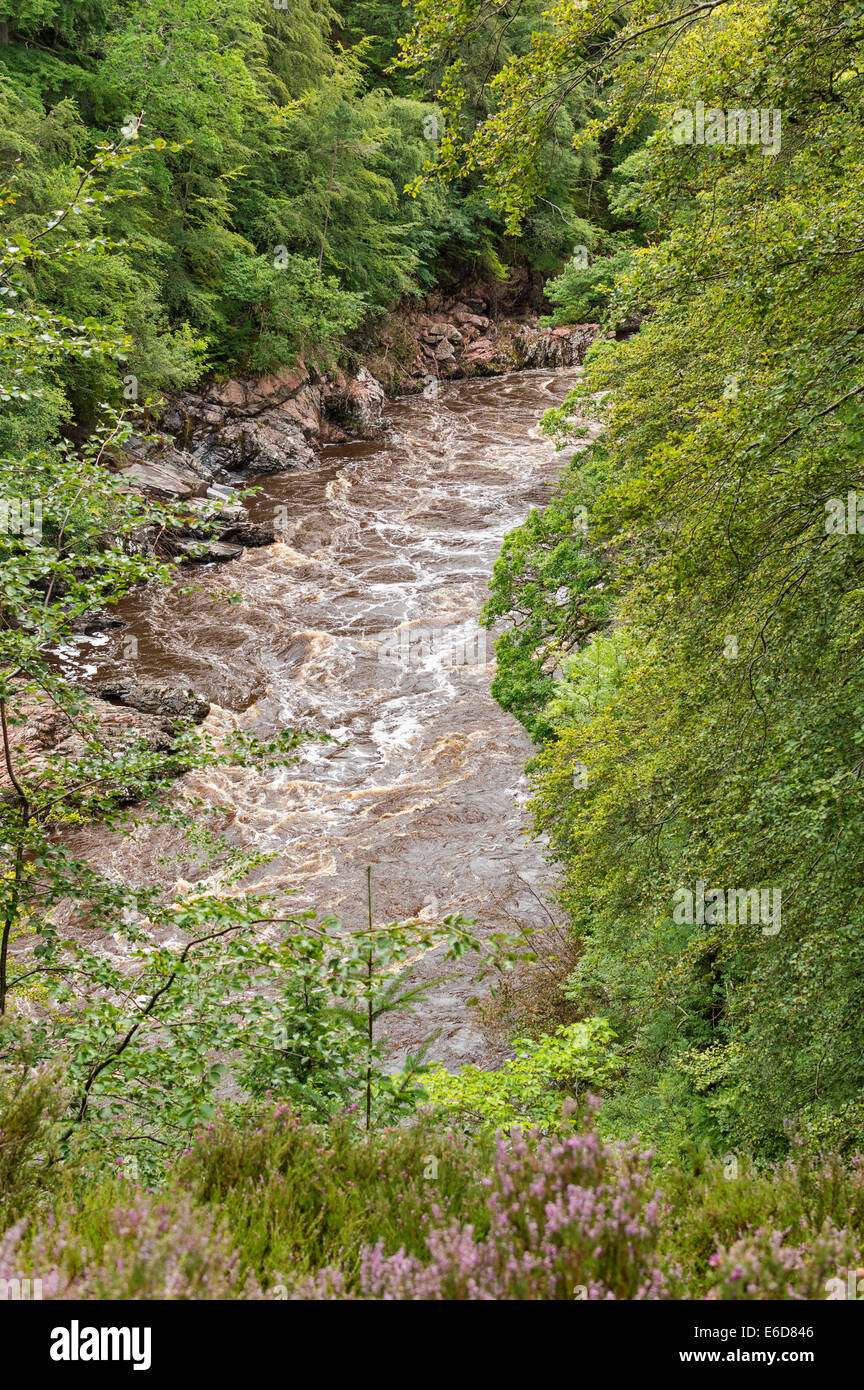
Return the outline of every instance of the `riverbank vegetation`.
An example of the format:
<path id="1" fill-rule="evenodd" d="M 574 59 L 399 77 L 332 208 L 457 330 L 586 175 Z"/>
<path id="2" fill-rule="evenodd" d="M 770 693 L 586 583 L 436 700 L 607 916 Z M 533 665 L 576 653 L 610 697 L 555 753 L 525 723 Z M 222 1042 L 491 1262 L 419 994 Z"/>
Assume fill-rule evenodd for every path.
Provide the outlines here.
<path id="1" fill-rule="evenodd" d="M 434 76 L 412 81 L 388 70 L 410 18 L 397 0 L 333 7 L 325 0 L 237 1 L 154 0 L 132 5 L 123 0 L 43 0 L 12 6 L 0 55 L 0 170 L 5 184 L 4 236 L 28 249 L 19 267 L 22 294 L 33 311 L 96 322 L 124 343 L 124 371 L 104 352 L 65 364 L 48 355 L 41 365 L 51 387 L 25 409 L 20 397 L 10 422 L 28 442 L 70 419 L 89 427 L 103 401 L 122 406 L 127 378 L 135 376 L 136 399 L 188 385 L 206 372 L 269 371 L 305 359 L 325 363 L 337 356 L 350 330 L 444 280 L 507 275 L 505 261 L 544 276 L 560 268 L 580 238 L 576 208 L 591 157 L 571 149 L 582 106 L 567 101 L 544 147 L 550 184 L 514 240 L 470 173 L 455 182 L 415 182 L 445 136 Z M 100 145 L 118 146 L 130 158 L 78 195 L 82 169 Z M 485 110 L 483 75 L 490 56 L 482 44 L 466 56 L 478 112 Z M 524 50 L 541 7 L 532 3 L 497 52 Z M 77 256 L 33 255 L 28 248 L 37 229 L 49 253 L 73 235 Z M 62 224 L 50 225 L 60 207 L 69 207 Z"/>
<path id="2" fill-rule="evenodd" d="M 0 46 L 0 521 L 0 849 L 0 1279 L 40 1278 L 46 1298 L 823 1298 L 862 1266 L 863 964 L 858 864 L 861 856 L 862 567 L 858 494 L 861 427 L 862 15 L 853 0 L 640 0 L 543 6 L 514 0 L 375 0 L 331 6 L 323 0 L 31 0 L 13 7 Z M 546 296 L 549 323 L 604 322 L 579 386 L 544 425 L 563 451 L 558 493 L 505 540 L 486 614 L 498 634 L 494 694 L 535 739 L 533 817 L 562 876 L 554 933 L 482 943 L 464 918 L 378 925 L 351 932 L 253 888 L 264 858 L 225 839 L 219 810 L 165 785 L 187 768 L 290 766 L 306 733 L 220 741 L 179 718 L 168 737 L 133 729 L 107 741 L 85 697 L 58 673 L 56 648 L 95 612 L 174 571 L 160 537 L 191 520 L 183 504 L 157 504 L 119 486 L 106 461 L 142 423 L 147 398 L 216 375 L 337 362 L 386 310 L 439 284 L 519 266 Z M 497 1071 L 430 1069 L 423 1048 L 392 1074 L 378 1023 L 390 1011 L 422 1006 L 410 960 L 433 946 L 498 982 L 484 1020 L 514 1055 Z M 142 885 L 122 881 L 70 847 L 94 820 L 116 837 L 181 825 L 187 853 Z"/>
<path id="3" fill-rule="evenodd" d="M 591 418 L 603 426 L 599 439 L 567 465 L 556 502 L 508 540 L 496 577 L 489 616 L 517 620 L 500 644 L 496 694 L 536 735 L 534 819 L 564 871 L 563 903 L 579 953 L 563 991 L 580 1016 L 602 1013 L 615 1030 L 627 1064 L 604 1113 L 613 1131 L 636 1129 L 663 1148 L 683 1136 L 773 1159 L 787 1151 L 789 1123 L 848 1154 L 860 1146 L 863 1078 L 861 918 L 856 869 L 864 826 L 859 771 L 861 548 L 845 510 L 858 485 L 862 379 L 859 264 L 862 191 L 857 143 L 862 92 L 855 66 L 862 34 L 857 6 L 812 4 L 716 5 L 696 24 L 673 4 L 656 12 L 675 48 L 658 74 L 651 106 L 659 125 L 640 155 L 629 196 L 655 211 L 659 235 L 616 283 L 614 317 L 645 315 L 640 331 L 624 342 L 601 342 L 590 356 L 584 384 L 546 426 L 564 446 Z M 700 101 L 709 121 L 737 107 L 759 108 L 760 143 L 677 143 L 675 119 Z M 612 123 L 633 121 L 646 7 L 637 7 L 616 40 L 622 56 L 612 58 Z M 556 76 L 546 51 L 523 69 L 525 81 L 484 135 L 504 161 L 506 127 L 521 120 L 521 105 Z M 590 52 L 603 7 L 589 4 L 570 37 L 578 54 Z M 751 894 L 782 903 L 782 916 L 736 911 Z M 705 894 L 705 915 L 687 913 L 686 892 Z M 769 122 L 782 129 L 782 142 L 766 143 Z M 508 170 L 496 161 L 496 178 L 506 192 Z M 569 523 L 583 508 L 584 535 Z"/>
<path id="4" fill-rule="evenodd" d="M 816 1157 L 796 1144 L 785 1160 L 760 1170 L 692 1150 L 688 1161 L 659 1168 L 636 1140 L 621 1146 L 598 1138 L 589 1107 L 568 1117 L 559 1136 L 468 1136 L 426 1119 L 360 1136 L 347 1119 L 323 1129 L 279 1104 L 229 1110 L 189 1136 L 188 1146 L 146 1189 L 129 1158 L 98 1178 L 73 1162 L 45 1173 L 52 1117 L 64 1104 L 45 1077 L 29 1080 L 5 1112 L 16 1120 L 14 1164 L 7 1164 L 0 1278 L 41 1279 L 43 1297 L 98 1299 L 481 1299 L 555 1300 L 634 1299 L 778 1300 L 846 1297 L 849 1273 L 855 1289 L 863 1237 L 861 1164 Z"/>

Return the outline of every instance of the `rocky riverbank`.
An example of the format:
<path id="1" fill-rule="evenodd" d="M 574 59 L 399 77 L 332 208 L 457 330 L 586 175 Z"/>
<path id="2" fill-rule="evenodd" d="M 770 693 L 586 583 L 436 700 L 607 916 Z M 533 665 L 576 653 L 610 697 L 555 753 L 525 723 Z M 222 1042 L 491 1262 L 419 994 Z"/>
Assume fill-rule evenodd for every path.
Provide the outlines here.
<path id="1" fill-rule="evenodd" d="M 267 475 L 314 467 L 322 446 L 375 437 L 386 427 L 387 396 L 434 392 L 437 381 L 504 375 L 523 369 L 578 366 L 600 329 L 594 324 L 554 329 L 540 328 L 532 313 L 504 312 L 495 317 L 494 295 L 475 286 L 458 297 L 437 292 L 419 305 L 404 307 L 381 320 L 365 344 L 353 344 L 353 353 L 365 353 L 370 366 L 358 361 L 351 375 L 339 370 L 321 372 L 304 364 L 275 374 L 207 383 L 200 390 L 166 399 L 153 423 L 155 437 L 136 436 L 111 461 L 127 485 L 160 499 L 181 502 L 189 519 L 158 532 L 159 551 L 185 564 L 224 562 L 239 558 L 244 548 L 271 545 L 276 535 L 270 527 L 252 521 L 233 489 Z M 109 745 L 142 736 L 153 751 L 171 747 L 178 718 L 200 720 L 207 714 L 207 702 L 190 690 L 125 681 L 87 691 L 101 739 Z M 84 752 L 81 734 L 63 714 L 37 700 L 30 714 L 18 754 L 32 771 L 48 750 L 65 752 L 73 761 Z M 118 625 L 118 620 L 108 613 L 95 613 L 78 622 L 79 632 L 100 632 Z M 157 543 L 156 528 L 139 542 L 149 548 Z"/>
<path id="2" fill-rule="evenodd" d="M 10 730 L 10 751 L 15 768 L 25 781 L 39 780 L 51 765 L 58 777 L 63 761 L 71 768 L 92 754 L 94 736 L 107 754 L 119 753 L 142 741 L 149 752 L 167 753 L 173 749 L 180 721 L 202 722 L 210 711 L 209 700 L 189 688 L 120 678 L 86 692 L 88 711 L 67 712 L 46 696 L 36 696 L 20 711 L 25 721 Z M 0 800 L 15 804 L 19 798 L 4 762 L 0 761 Z"/>
<path id="3" fill-rule="evenodd" d="M 322 372 L 300 361 L 293 369 L 267 375 L 209 382 L 197 391 L 166 399 L 152 425 L 157 438 L 134 437 L 114 463 L 128 484 L 159 497 L 180 500 L 200 507 L 205 496 L 224 503 L 217 516 L 216 540 L 206 543 L 194 526 L 172 537 L 174 554 L 185 561 L 234 559 L 243 546 L 268 544 L 274 537 L 249 524 L 244 510 L 232 497 L 230 484 L 316 465 L 317 452 L 325 445 L 375 437 L 385 426 L 387 396 L 434 390 L 437 381 L 506 374 L 516 369 L 577 366 L 600 329 L 594 324 L 552 329 L 539 327 L 533 314 L 513 313 L 493 317 L 492 293 L 475 286 L 461 297 L 436 293 L 416 307 L 403 307 L 382 319 L 362 342 L 350 349 L 358 362 L 351 375 L 337 368 Z"/>

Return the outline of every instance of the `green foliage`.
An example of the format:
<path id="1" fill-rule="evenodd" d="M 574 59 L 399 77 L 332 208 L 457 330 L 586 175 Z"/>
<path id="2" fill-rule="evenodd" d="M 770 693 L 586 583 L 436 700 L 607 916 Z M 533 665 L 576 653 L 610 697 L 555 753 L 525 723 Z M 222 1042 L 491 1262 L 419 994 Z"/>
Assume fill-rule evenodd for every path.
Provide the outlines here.
<path id="1" fill-rule="evenodd" d="M 221 1213 L 245 1267 L 279 1296 L 278 1288 L 303 1275 L 338 1260 L 350 1288 L 355 1286 L 362 1248 L 380 1241 L 389 1252 L 401 1248 L 425 1256 L 430 1204 L 434 1204 L 452 1218 L 471 1222 L 482 1232 L 487 1221 L 486 1193 L 482 1183 L 492 1147 L 483 1137 L 467 1142 L 421 1116 L 410 1124 L 378 1130 L 361 1140 L 353 1126 L 342 1121 L 324 1129 L 301 1121 L 290 1110 L 249 1107 L 224 1111 L 206 1132 L 197 1134 L 171 1175 L 173 1180 L 209 1210 Z"/>
<path id="2" fill-rule="evenodd" d="M 554 308 L 554 313 L 545 320 L 553 326 L 597 321 L 605 315 L 617 277 L 628 271 L 632 263 L 632 252 L 622 248 L 611 255 L 598 258 L 590 266 L 571 261 L 559 275 L 546 286 L 546 293 Z"/>
<path id="3" fill-rule="evenodd" d="M 401 0 L 351 0 L 340 7 L 341 13 L 336 20 L 336 29 L 340 42 L 356 44 L 363 57 L 364 68 L 373 84 L 397 90 L 404 95 L 410 95 L 410 80 L 400 76 L 393 66 L 398 50 L 399 39 L 404 35 L 411 22 L 410 4 Z"/>
<path id="4" fill-rule="evenodd" d="M 364 307 L 362 296 L 342 290 L 336 277 L 321 275 L 314 260 L 277 254 L 276 261 L 238 256 L 228 269 L 222 295 L 225 327 L 221 336 L 225 358 L 251 371 L 264 372 L 295 364 L 300 356 L 327 365 L 335 359 L 346 333 L 360 322 Z"/>
<path id="5" fill-rule="evenodd" d="M 586 8 L 566 3 L 551 5 L 500 0 L 486 7 L 473 0 L 416 0 L 416 25 L 400 44 L 400 64 L 435 86 L 446 117 L 446 131 L 428 171 L 446 179 L 460 179 L 469 171 L 479 173 L 492 207 L 503 216 L 509 233 L 522 233 L 549 210 L 565 222 L 583 218 L 609 227 L 611 185 L 606 186 L 617 165 L 633 148 L 624 140 L 613 154 L 611 142 L 598 139 L 608 104 L 600 99 L 596 71 L 603 68 L 606 48 L 614 48 L 617 19 L 609 17 L 607 0 L 590 0 Z M 589 31 L 595 65 L 568 71 L 577 50 L 574 41 L 582 28 Z M 548 230 L 549 220 L 536 224 Z"/>
<path id="6" fill-rule="evenodd" d="M 470 179 L 457 190 L 426 184 L 415 198 L 406 193 L 438 145 L 434 89 L 383 71 L 409 18 L 400 5 L 380 0 L 340 13 L 318 0 L 293 0 L 283 11 L 262 0 L 156 0 L 104 0 L 76 7 L 45 2 L 19 9 L 0 53 L 0 177 L 15 189 L 16 205 L 6 218 L 10 233 L 22 237 L 74 196 L 80 170 L 94 146 L 137 146 L 138 156 L 127 180 L 118 174 L 75 206 L 76 254 L 25 262 L 22 285 L 35 309 L 82 324 L 93 320 L 126 341 L 126 367 L 119 374 L 104 355 L 52 367 L 49 387 L 18 433 L 23 448 L 71 414 L 91 426 L 104 399 L 119 399 L 119 376 L 134 373 L 143 395 L 188 386 L 207 367 L 263 371 L 290 364 L 300 352 L 326 363 L 365 310 L 375 313 L 436 282 L 440 271 L 526 259 L 544 273 L 557 270 L 573 244 L 570 210 L 580 161 L 571 149 L 573 112 L 547 150 L 554 170 L 549 198 L 526 237 L 504 253 L 501 221 Z M 474 53 L 476 89 L 482 93 L 483 48 Z M 527 44 L 531 31 L 522 22 L 515 39 Z M 318 283 L 310 282 L 308 262 L 318 267 Z"/>
<path id="7" fill-rule="evenodd" d="M 38 1051 L 27 1038 L 24 1030 L 0 1019 L 0 1043 L 6 1064 L 0 1069 L 0 1232 L 38 1204 L 50 1187 L 51 1148 L 50 1137 L 53 1128 L 62 1116 L 68 1100 L 59 1068 L 39 1066 Z"/>
<path id="8" fill-rule="evenodd" d="M 862 373 L 857 276 L 862 221 L 860 19 L 855 6 L 818 0 L 725 5 L 685 26 L 678 2 L 634 5 L 613 31 L 605 4 L 550 10 L 549 32 L 500 70 L 498 107 L 451 157 L 467 155 L 484 169 L 491 198 L 519 219 L 537 191 L 529 171 L 557 89 L 594 72 L 608 82 L 608 110 L 586 138 L 653 131 L 621 167 L 615 209 L 650 208 L 653 233 L 607 298 L 610 323 L 647 315 L 634 338 L 594 346 L 583 382 L 547 425 L 562 445 L 593 417 L 603 433 L 566 471 L 557 498 L 505 541 L 487 617 L 505 624 L 494 691 L 543 744 L 534 764 L 535 824 L 559 862 L 578 962 L 566 993 L 581 1017 L 602 1011 L 623 1043 L 628 1072 L 604 1111 L 614 1133 L 639 1131 L 671 1151 L 685 1133 L 723 1150 L 740 1146 L 767 1157 L 785 1152 L 789 1118 L 847 1152 L 858 1142 L 862 1090 L 860 860 L 861 568 L 855 524 L 844 524 L 859 478 Z M 679 144 L 672 116 L 696 103 L 725 112 L 742 106 L 780 115 L 783 138 L 765 144 Z M 676 894 L 699 884 L 729 893 L 763 891 L 783 898 L 779 932 L 744 918 L 688 921 L 675 913 Z M 453 51 L 475 7 L 429 1 L 411 42 L 416 60 Z M 612 622 L 627 663 L 602 679 L 602 699 L 591 703 L 584 664 L 604 651 L 592 642 Z M 551 292 L 564 317 L 583 317 L 590 280 L 570 269 Z M 657 66 L 651 99 L 641 84 L 647 59 Z"/>
<path id="9" fill-rule="evenodd" d="M 431 1069 L 423 1084 L 433 1114 L 471 1130 L 506 1131 L 536 1127 L 543 1132 L 556 1132 L 570 1127 L 572 1113 L 577 1110 L 580 1088 L 601 1089 L 614 1073 L 615 1063 L 608 1053 L 615 1036 L 604 1019 L 594 1018 L 558 1028 L 554 1035 L 543 1034 L 537 1039 L 514 1040 L 515 1057 L 489 1072 L 468 1064 L 452 1075 L 439 1066 Z"/>
<path id="10" fill-rule="evenodd" d="M 825 1269 L 820 1248 L 831 1231 L 850 1232 L 859 1245 L 863 1235 L 861 1215 L 862 1164 L 845 1162 L 794 1135 L 789 1158 L 773 1166 L 758 1168 L 746 1155 L 726 1154 L 720 1162 L 688 1143 L 662 1171 L 661 1181 L 671 1209 L 664 1242 L 667 1254 L 687 1271 L 691 1297 L 703 1298 L 720 1278 L 725 1282 L 734 1266 L 716 1252 L 735 1250 L 749 1263 L 756 1252 L 756 1289 L 748 1293 L 731 1280 L 719 1297 L 788 1297 L 782 1279 L 779 1293 L 766 1287 L 776 1267 L 776 1245 L 799 1251 L 799 1270 L 807 1276 L 810 1298 L 826 1298 L 826 1280 L 849 1268 L 847 1248 L 845 1259 L 833 1251 L 834 1264 Z"/>
<path id="11" fill-rule="evenodd" d="M 595 636 L 573 655 L 564 659 L 562 674 L 555 684 L 554 692 L 546 708 L 547 715 L 556 728 L 582 725 L 601 711 L 610 701 L 620 687 L 626 663 L 626 638 L 622 629 L 612 629 L 608 636 Z"/>
<path id="12" fill-rule="evenodd" d="M 495 565 L 490 597 L 482 619 L 489 627 L 506 618 L 508 626 L 496 643 L 497 671 L 491 687 L 494 697 L 524 723 L 535 738 L 544 738 L 550 729 L 546 706 L 553 694 L 562 659 L 594 634 L 604 630 L 610 618 L 609 565 L 601 547 L 594 544 L 587 530 L 589 507 L 605 479 L 605 461 L 598 451 L 586 458 L 577 454 L 563 475 L 556 497 L 544 510 L 533 509 L 525 523 L 507 536 L 500 556 Z"/>
<path id="13" fill-rule="evenodd" d="M 367 1085 L 375 1079 L 369 1122 L 377 1125 L 412 1110 L 420 1093 L 411 1070 L 392 1085 L 382 1076 L 382 1041 L 373 1028 L 384 1014 L 415 1005 L 423 990 L 405 988 L 405 973 L 394 981 L 389 972 L 412 950 L 442 941 L 451 960 L 475 942 L 455 920 L 439 932 L 397 925 L 352 935 L 335 922 L 315 924 L 298 917 L 280 920 L 276 933 L 264 933 L 277 909 L 251 894 L 231 893 L 231 884 L 247 866 L 238 860 L 218 891 L 197 891 L 170 902 L 153 889 L 146 893 L 146 907 L 126 907 L 127 923 L 111 932 L 113 951 L 93 950 L 77 944 L 50 942 L 32 970 L 51 979 L 52 1016 L 29 1034 L 39 1059 L 63 1057 L 71 1096 L 61 1137 L 101 1165 L 112 1155 L 135 1153 L 140 1173 L 157 1174 L 191 1129 L 215 1116 L 217 1090 L 227 1077 L 247 1095 L 274 1094 L 321 1121 L 365 1108 Z"/>

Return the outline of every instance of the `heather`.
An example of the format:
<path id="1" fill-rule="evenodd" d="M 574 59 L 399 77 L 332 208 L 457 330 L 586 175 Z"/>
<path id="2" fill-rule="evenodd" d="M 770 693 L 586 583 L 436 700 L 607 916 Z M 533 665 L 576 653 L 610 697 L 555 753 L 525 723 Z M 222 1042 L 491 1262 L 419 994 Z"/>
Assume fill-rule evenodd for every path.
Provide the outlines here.
<path id="1" fill-rule="evenodd" d="M 438 1205 L 431 1207 L 426 1258 L 400 1250 L 388 1256 L 381 1240 L 362 1254 L 359 1286 L 364 1297 L 405 1300 L 443 1300 L 659 1298 L 668 1287 L 657 1261 L 657 1234 L 662 1210 L 660 1194 L 650 1190 L 649 1156 L 632 1147 L 610 1148 L 591 1130 L 558 1142 L 541 1141 L 533 1145 L 520 1135 L 497 1143 L 490 1175 L 482 1180 L 488 1199 L 488 1223 L 483 1235 L 471 1224 L 449 1221 Z M 337 1296 L 343 1287 L 338 1269 L 323 1271 L 314 1283 L 304 1288 L 305 1297 Z"/>
<path id="2" fill-rule="evenodd" d="M 63 1300 L 216 1299 L 262 1297 L 253 1279 L 238 1277 L 239 1258 L 209 1212 L 174 1196 L 159 1200 L 141 1192 L 115 1193 L 115 1204 L 90 1212 L 91 1221 L 84 1231 L 68 1212 L 58 1219 L 49 1214 L 36 1230 L 25 1219 L 9 1230 L 0 1243 L 0 1279 L 40 1279 L 42 1298 Z"/>
<path id="3" fill-rule="evenodd" d="M 272 1103 L 228 1108 L 194 1133 L 186 1149 L 147 1190 L 122 1170 L 95 1172 L 91 1161 L 71 1162 L 35 1195 L 30 1191 L 0 1238 L 0 1279 L 41 1279 L 44 1299 L 498 1300 L 821 1299 L 864 1264 L 864 1166 L 810 1153 L 799 1143 L 785 1162 L 762 1169 L 720 1162 L 701 1150 L 663 1163 L 638 1143 L 604 1140 L 594 1101 L 557 1136 L 531 1131 L 465 1136 L 424 1117 L 366 1134 L 349 1116 L 327 1126 L 317 1125 L 287 1106 Z M 34 1151 L 47 1141 L 37 1129 L 31 1138 Z"/>

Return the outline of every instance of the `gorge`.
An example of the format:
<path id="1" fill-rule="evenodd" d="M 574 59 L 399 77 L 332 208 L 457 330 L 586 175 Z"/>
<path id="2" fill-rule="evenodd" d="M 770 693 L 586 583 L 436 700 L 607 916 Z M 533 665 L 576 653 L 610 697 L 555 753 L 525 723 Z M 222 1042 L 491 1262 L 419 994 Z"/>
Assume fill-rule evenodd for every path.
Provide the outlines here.
<path id="1" fill-rule="evenodd" d="M 230 837 L 275 855 L 255 887 L 299 893 L 296 903 L 354 926 L 363 923 L 363 867 L 373 865 L 377 919 L 433 919 L 462 910 L 484 930 L 542 925 L 545 868 L 539 847 L 526 840 L 524 763 L 531 746 L 519 724 L 495 704 L 489 692 L 495 636 L 476 625 L 503 535 L 549 498 L 561 461 L 538 427 L 541 413 L 562 400 L 580 372 L 574 367 L 439 384 L 434 395 L 406 396 L 388 404 L 389 426 L 378 438 L 325 447 L 312 468 L 255 478 L 260 490 L 247 506 L 253 524 L 274 529 L 274 544 L 244 551 L 235 565 L 199 565 L 188 593 L 181 579 L 128 596 L 115 610 L 123 626 L 77 635 L 62 652 L 65 674 L 76 684 L 109 691 L 125 678 L 145 686 L 189 686 L 211 703 L 206 726 L 216 737 L 237 725 L 269 738 L 287 725 L 329 734 L 336 742 L 306 744 L 299 767 L 263 774 L 242 768 L 188 774 L 189 790 L 225 808 Z M 464 1003 L 474 989 L 468 967 L 430 993 L 419 1012 L 388 1022 L 388 1033 L 399 1052 L 440 1028 L 430 1056 L 452 1066 L 493 1057 Z M 82 848 L 123 880 L 146 881 L 155 856 L 183 848 L 163 832 L 115 841 L 102 830 L 81 835 Z M 416 966 L 417 981 L 439 973 L 435 952 Z M 226 584 L 239 602 L 224 602 Z"/>

